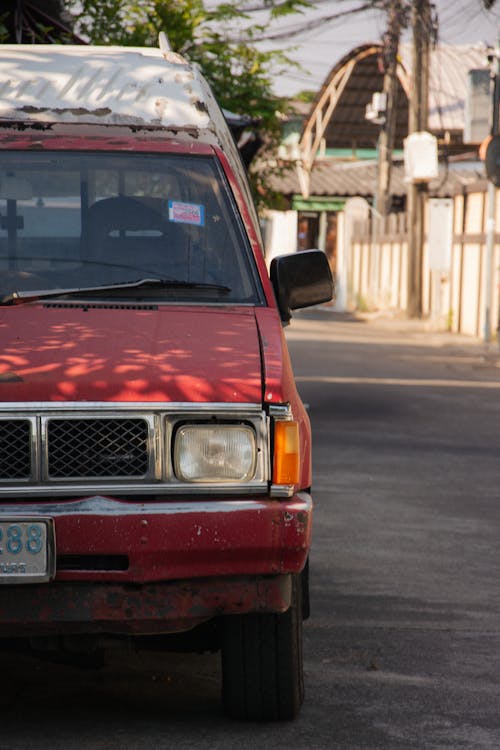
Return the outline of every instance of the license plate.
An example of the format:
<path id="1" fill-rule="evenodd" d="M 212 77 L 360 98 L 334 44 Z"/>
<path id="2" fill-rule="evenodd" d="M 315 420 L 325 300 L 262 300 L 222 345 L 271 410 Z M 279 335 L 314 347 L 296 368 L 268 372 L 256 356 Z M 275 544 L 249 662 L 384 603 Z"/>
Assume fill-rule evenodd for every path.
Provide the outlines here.
<path id="1" fill-rule="evenodd" d="M 53 519 L 47 518 L 38 518 L 14 517 L 0 520 L 0 584 L 15 584 L 45 582 L 51 580 L 55 574 L 55 537 Z"/>

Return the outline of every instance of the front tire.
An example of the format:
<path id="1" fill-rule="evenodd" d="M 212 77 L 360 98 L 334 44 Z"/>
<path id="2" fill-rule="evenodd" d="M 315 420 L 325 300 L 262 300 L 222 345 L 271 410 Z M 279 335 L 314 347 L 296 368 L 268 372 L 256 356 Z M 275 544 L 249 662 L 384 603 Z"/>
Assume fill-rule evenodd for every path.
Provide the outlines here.
<path id="1" fill-rule="evenodd" d="M 292 600 L 290 608 L 284 614 L 254 613 L 226 617 L 223 622 L 222 653 L 223 701 L 226 713 L 233 718 L 251 720 L 291 720 L 298 714 L 304 696 L 302 642 L 302 596 L 300 576 L 294 576 L 292 582 Z"/>

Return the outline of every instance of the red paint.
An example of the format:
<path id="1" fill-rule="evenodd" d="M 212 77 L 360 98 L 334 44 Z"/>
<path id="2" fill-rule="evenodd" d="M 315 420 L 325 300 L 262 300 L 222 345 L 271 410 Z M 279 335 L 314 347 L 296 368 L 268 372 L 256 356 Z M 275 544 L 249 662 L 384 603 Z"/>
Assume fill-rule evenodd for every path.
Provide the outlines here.
<path id="1" fill-rule="evenodd" d="M 311 486 L 312 478 L 311 453 L 311 430 L 309 418 L 297 391 L 294 378 L 290 359 L 279 317 L 275 309 L 265 308 L 256 308 L 255 314 L 261 341 L 263 376 L 265 387 L 263 398 L 266 403 L 281 403 L 290 402 L 292 409 L 292 414 L 299 424 L 301 453 L 301 475 L 298 487 L 306 488 Z"/>
<path id="2" fill-rule="evenodd" d="M 188 146 L 183 138 L 176 141 L 172 134 L 166 138 L 164 131 L 144 131 L 134 134 L 129 132 L 121 137 L 114 134 L 101 135 L 97 133 L 91 126 L 85 127 L 79 126 L 74 134 L 62 135 L 56 132 L 15 132 L 8 131 L 0 132 L 0 149 L 25 151 L 30 150 L 92 151 L 129 151 L 145 153 L 185 153 L 205 155 L 210 155 L 214 153 L 214 147 L 200 141 L 191 141 Z M 104 130 L 110 131 L 109 127 Z"/>
<path id="3" fill-rule="evenodd" d="M 104 512 L 97 507 L 94 511 L 79 511 L 78 501 L 51 502 L 46 513 L 55 519 L 57 555 L 121 555 L 129 558 L 129 570 L 103 572 L 59 571 L 56 580 L 85 580 L 118 581 L 141 584 L 167 580 L 221 576 L 298 572 L 304 565 L 310 541 L 311 529 L 310 499 L 298 497 L 282 500 L 257 499 L 251 500 L 210 498 L 210 502 L 201 500 L 172 499 L 170 509 L 154 512 L 154 503 L 147 504 L 142 514 L 136 506 L 114 497 Z M 9 505 L 9 512 L 16 516 L 17 506 Z"/>
<path id="4" fill-rule="evenodd" d="M 266 297 L 268 305 L 276 310 L 274 294 L 266 266 L 262 239 L 255 212 L 250 210 L 248 204 L 245 193 L 242 189 L 240 180 L 238 178 L 238 173 L 233 170 L 225 154 L 218 149 L 214 149 L 224 169 L 226 176 L 231 187 L 239 210 L 254 254 L 254 258 L 259 272 L 260 278 Z"/>
<path id="5" fill-rule="evenodd" d="M 28 507 L 30 516 L 47 515 L 54 518 L 59 562 L 73 558 L 73 569 L 58 567 L 55 583 L 0 588 L 0 635 L 60 633 L 149 633 L 182 631 L 217 615 L 259 611 L 282 612 L 290 605 L 290 574 L 302 571 L 310 547 L 312 515 L 310 496 L 302 491 L 311 486 L 310 423 L 295 386 L 291 365 L 265 262 L 260 232 L 240 164 L 231 164 L 232 156 L 185 133 L 120 129 L 69 126 L 33 132 L 17 131 L 15 125 L 0 132 L 0 150 L 109 151 L 211 155 L 218 160 L 232 190 L 252 251 L 268 307 L 166 305 L 151 309 L 45 304 L 41 301 L 0 308 L 0 377 L 0 403 L 32 403 L 97 402 L 113 404 L 136 403 L 259 403 L 265 411 L 272 404 L 289 404 L 300 431 L 302 473 L 294 496 L 288 499 L 218 495 L 197 497 L 191 485 L 191 495 L 152 497 L 135 502 L 120 498 L 38 499 L 28 495 L 2 503 L 2 510 L 14 516 Z M 129 561 L 119 569 L 83 569 L 81 557 L 112 558 Z"/>
<path id="6" fill-rule="evenodd" d="M 37 303 L 0 308 L 0 373 L 15 373 L 21 380 L 0 383 L 0 402 L 24 401 L 203 402 L 259 403 L 261 399 L 261 367 L 258 335 L 253 310 L 249 308 L 218 309 L 198 307 L 160 307 L 156 310 L 98 309 L 79 307 L 52 308 Z"/>

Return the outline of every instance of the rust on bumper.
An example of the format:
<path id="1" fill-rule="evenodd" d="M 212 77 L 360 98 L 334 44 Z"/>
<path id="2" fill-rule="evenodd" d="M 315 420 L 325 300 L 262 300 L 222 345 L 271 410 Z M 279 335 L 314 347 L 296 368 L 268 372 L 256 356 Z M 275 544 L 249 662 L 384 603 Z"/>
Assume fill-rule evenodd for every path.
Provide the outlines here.
<path id="1" fill-rule="evenodd" d="M 14 636 L 83 633 L 142 635 L 178 632 L 188 630 L 216 616 L 252 612 L 285 612 L 291 604 L 291 576 L 284 575 L 258 578 L 239 577 L 227 579 L 207 579 L 144 585 L 89 583 L 57 583 L 28 586 L 13 586 L 0 589 L 0 636 Z"/>

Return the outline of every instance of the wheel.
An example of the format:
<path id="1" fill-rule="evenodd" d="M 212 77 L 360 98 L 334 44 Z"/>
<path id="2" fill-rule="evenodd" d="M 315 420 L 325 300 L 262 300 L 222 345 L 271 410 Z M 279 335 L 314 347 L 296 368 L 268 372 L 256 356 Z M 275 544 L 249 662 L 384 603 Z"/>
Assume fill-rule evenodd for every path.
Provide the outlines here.
<path id="1" fill-rule="evenodd" d="M 223 619 L 222 658 L 223 700 L 226 713 L 233 718 L 252 720 L 291 720 L 298 714 L 304 696 L 302 642 L 302 590 L 299 576 L 294 576 L 292 584 L 292 600 L 290 608 L 284 614 L 262 613 L 252 613 L 244 615 L 228 616 Z"/>
<path id="2" fill-rule="evenodd" d="M 302 617 L 303 621 L 309 619 L 310 615 L 310 578 L 309 561 L 309 557 L 308 557 L 304 568 L 301 573 L 300 578 L 302 592 Z"/>

